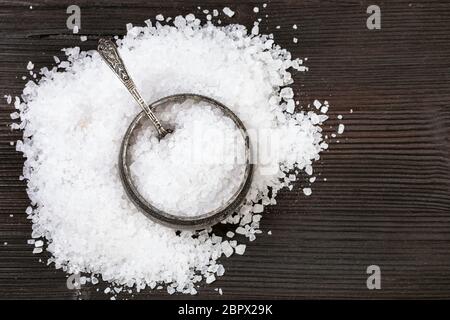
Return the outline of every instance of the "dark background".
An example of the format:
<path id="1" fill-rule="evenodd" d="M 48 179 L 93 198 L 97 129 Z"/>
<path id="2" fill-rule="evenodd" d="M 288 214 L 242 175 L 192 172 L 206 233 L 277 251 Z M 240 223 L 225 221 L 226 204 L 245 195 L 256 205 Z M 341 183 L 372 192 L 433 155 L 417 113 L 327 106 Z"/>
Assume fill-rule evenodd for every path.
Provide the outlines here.
<path id="1" fill-rule="evenodd" d="M 264 234 L 248 246 L 245 255 L 224 259 L 226 274 L 214 284 L 201 286 L 199 298 L 450 298 L 450 159 L 449 155 L 450 107 L 450 2 L 444 1 L 269 1 L 266 9 L 258 1 L 118 1 L 1 1 L 0 5 L 0 94 L 19 95 L 25 83 L 20 77 L 27 74 L 26 65 L 30 59 L 38 68 L 54 64 L 53 55 L 64 57 L 59 49 L 78 45 L 83 49 L 94 49 L 100 35 L 124 35 L 127 22 L 140 25 L 160 12 L 166 16 L 202 12 L 196 8 L 209 9 L 231 7 L 237 14 L 231 19 L 221 16 L 223 23 L 235 22 L 251 26 L 256 17 L 262 17 L 261 31 L 274 34 L 277 42 L 298 57 L 308 57 L 309 73 L 295 75 L 295 89 L 303 105 L 310 103 L 316 98 L 330 100 L 330 119 L 324 127 L 327 134 L 337 131 L 337 114 L 343 114 L 346 128 L 344 135 L 331 140 L 330 148 L 314 166 L 319 177 L 313 185 L 313 195 L 307 199 L 300 188 L 307 185 L 305 177 L 294 190 L 279 193 L 277 206 L 267 208 L 262 223 Z M 106 298 L 104 294 L 89 286 L 84 286 L 81 291 L 66 289 L 65 273 L 45 265 L 46 255 L 34 255 L 26 242 L 31 233 L 31 225 L 24 212 L 29 203 L 25 190 L 25 183 L 18 180 L 24 160 L 8 142 L 20 139 L 20 132 L 11 132 L 9 114 L 13 108 L 0 99 L 0 298 Z M 66 27 L 66 9 L 71 3 L 81 6 L 81 31 L 74 36 Z M 371 4 L 380 5 L 382 12 L 382 30 L 370 32 L 366 27 L 366 7 Z M 382 273 L 382 290 L 369 291 L 366 286 L 366 267 L 373 264 L 379 265 Z M 146 291 L 135 298 L 169 296 L 163 291 Z M 89 41 L 80 43 L 80 35 L 88 35 Z M 223 297 L 213 290 L 218 287 L 223 288 Z M 261 8 L 257 16 L 252 9 L 256 4 Z M 294 36 L 300 39 L 298 45 L 291 42 Z M 292 24 L 298 24 L 299 30 L 292 30 Z M 169 298 L 193 298 L 175 295 Z"/>

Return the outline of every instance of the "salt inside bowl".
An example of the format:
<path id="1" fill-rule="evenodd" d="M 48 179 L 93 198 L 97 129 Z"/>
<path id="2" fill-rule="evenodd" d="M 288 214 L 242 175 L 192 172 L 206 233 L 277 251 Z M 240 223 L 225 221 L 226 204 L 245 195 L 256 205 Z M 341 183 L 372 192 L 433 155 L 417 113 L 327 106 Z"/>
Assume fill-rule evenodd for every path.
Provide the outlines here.
<path id="1" fill-rule="evenodd" d="M 185 217 L 196 217 L 217 210 L 226 204 L 239 189 L 245 177 L 246 160 L 245 155 L 245 141 L 239 129 L 231 118 L 223 114 L 222 110 L 205 102 L 198 102 L 188 99 L 181 103 L 177 103 L 161 109 L 156 113 L 163 124 L 174 129 L 173 133 L 159 140 L 153 126 L 147 121 L 134 137 L 130 152 L 130 173 L 138 192 L 150 203 L 156 208 L 174 216 Z"/>

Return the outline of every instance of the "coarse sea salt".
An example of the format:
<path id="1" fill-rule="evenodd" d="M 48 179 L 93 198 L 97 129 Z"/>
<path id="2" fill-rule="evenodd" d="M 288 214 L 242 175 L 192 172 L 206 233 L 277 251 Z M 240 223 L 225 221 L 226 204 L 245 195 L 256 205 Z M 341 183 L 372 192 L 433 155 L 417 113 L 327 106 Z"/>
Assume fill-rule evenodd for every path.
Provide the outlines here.
<path id="1" fill-rule="evenodd" d="M 235 12 L 228 7 L 226 7 L 222 9 L 223 13 L 229 17 L 233 17 L 235 13 Z"/>
<path id="2" fill-rule="evenodd" d="M 141 194 L 157 208 L 169 214 L 180 216 L 194 216 L 204 214 L 218 209 L 226 203 L 238 190 L 239 185 L 244 181 L 245 163 L 245 144 L 243 136 L 232 120 L 224 115 L 221 110 L 206 103 L 196 103 L 189 100 L 182 103 L 170 106 L 158 114 L 161 121 L 174 129 L 173 133 L 159 140 L 152 126 L 148 126 L 137 138 L 132 150 L 133 155 L 130 170 Z"/>
<path id="3" fill-rule="evenodd" d="M 42 78 L 37 82 L 29 81 L 24 88 L 21 100 L 16 99 L 15 106 L 20 113 L 21 123 L 11 127 L 23 130 L 23 140 L 15 147 L 26 156 L 23 173 L 32 207 L 27 208 L 27 213 L 33 224 L 32 239 L 46 239 L 46 249 L 51 255 L 49 262 L 69 273 L 88 273 L 94 285 L 94 274 L 117 287 L 125 286 L 136 289 L 169 287 L 177 293 L 196 294 L 198 283 L 207 279 L 209 283 L 226 272 L 219 259 L 246 250 L 236 240 L 228 241 L 214 234 L 213 230 L 179 232 L 152 222 L 136 209 L 126 196 L 118 175 L 117 161 L 121 140 L 130 122 L 140 110 L 120 83 L 95 51 L 82 51 L 77 47 L 64 50 L 68 58 L 51 69 L 41 68 Z M 291 92 L 282 88 L 287 88 L 293 83 L 291 72 L 305 69 L 300 59 L 293 59 L 289 52 L 274 43 L 271 35 L 251 34 L 241 25 L 218 27 L 209 22 L 201 26 L 198 19 L 193 20 L 178 16 L 171 25 L 132 27 L 124 38 L 118 42 L 121 55 L 145 99 L 150 102 L 175 93 L 192 92 L 212 97 L 230 107 L 248 129 L 254 152 L 255 170 L 252 185 L 242 208 L 222 222 L 235 229 L 241 243 L 243 235 L 253 242 L 259 233 L 260 218 L 253 220 L 254 211 L 262 212 L 265 206 L 275 204 L 277 193 L 292 183 L 288 177 L 294 170 L 312 172 L 312 164 L 327 146 L 322 140 L 321 124 L 328 116 L 299 108 L 297 114 L 284 111 L 294 98 Z M 42 247 L 32 249 L 35 254 L 42 252 Z"/>

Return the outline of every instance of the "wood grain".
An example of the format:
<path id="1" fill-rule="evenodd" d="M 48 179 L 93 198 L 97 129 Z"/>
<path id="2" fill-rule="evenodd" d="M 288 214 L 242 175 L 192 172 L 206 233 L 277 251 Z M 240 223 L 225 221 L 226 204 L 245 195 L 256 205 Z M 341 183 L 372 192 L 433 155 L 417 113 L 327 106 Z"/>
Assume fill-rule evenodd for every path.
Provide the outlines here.
<path id="1" fill-rule="evenodd" d="M 314 168 L 318 178 L 308 199 L 301 193 L 301 186 L 307 186 L 306 177 L 294 190 L 280 193 L 277 205 L 268 209 L 262 223 L 264 234 L 248 247 L 245 255 L 224 260 L 226 275 L 212 285 L 201 287 L 199 298 L 450 298 L 450 3 L 446 1 L 377 1 L 382 11 L 382 30 L 370 31 L 365 27 L 369 2 L 361 1 L 267 1 L 268 7 L 260 13 L 262 31 L 274 33 L 277 42 L 299 57 L 308 57 L 309 72 L 295 76 L 295 90 L 304 106 L 316 98 L 329 100 L 331 118 L 323 130 L 329 135 L 336 130 L 338 114 L 342 114 L 346 130 L 343 136 L 330 139 L 330 150 L 324 153 Z M 65 27 L 66 8 L 72 1 L 2 1 L 0 5 L 0 94 L 19 95 L 25 83 L 21 78 L 26 72 L 26 65 L 30 59 L 38 67 L 53 65 L 53 54 L 62 58 L 60 48 L 78 45 L 85 49 L 93 49 L 100 35 L 124 35 L 126 23 L 143 24 L 144 20 L 159 13 L 170 16 L 192 12 L 199 13 L 197 6 L 210 9 L 223 7 L 223 1 L 117 1 L 75 1 L 82 9 L 82 33 L 90 38 L 83 43 Z M 43 298 L 48 299 L 105 298 L 104 294 L 88 286 L 79 291 L 67 290 L 64 273 L 42 263 L 26 243 L 31 234 L 31 225 L 24 212 L 29 203 L 23 181 L 19 181 L 24 158 L 9 143 L 20 138 L 20 133 L 9 130 L 11 106 L 0 100 L 0 298 Z M 250 26 L 256 17 L 252 10 L 257 1 L 237 1 L 227 4 L 237 11 L 234 19 L 222 18 L 223 23 L 236 22 Z M 366 288 L 366 267 L 373 264 L 380 265 L 382 272 L 382 290 L 370 291 Z M 165 292 L 144 292 L 133 296 L 138 299 L 169 297 Z M 223 288 L 224 296 L 218 296 L 215 287 Z M 294 36 L 300 39 L 298 45 L 292 42 Z M 293 30 L 292 24 L 298 24 L 299 30 Z M 193 298 L 175 295 L 169 298 Z"/>

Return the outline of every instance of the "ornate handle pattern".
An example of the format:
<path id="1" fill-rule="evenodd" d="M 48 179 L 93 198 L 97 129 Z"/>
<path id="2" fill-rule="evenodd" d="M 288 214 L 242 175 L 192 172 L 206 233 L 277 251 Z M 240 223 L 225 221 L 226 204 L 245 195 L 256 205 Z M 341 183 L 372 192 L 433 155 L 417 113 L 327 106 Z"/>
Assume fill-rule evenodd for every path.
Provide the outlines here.
<path id="1" fill-rule="evenodd" d="M 160 139 L 170 132 L 163 127 L 160 122 L 152 111 L 148 106 L 143 98 L 138 91 L 133 81 L 129 75 L 123 62 L 118 51 L 116 46 L 111 40 L 103 38 L 99 40 L 98 49 L 99 54 L 125 86 L 129 92 L 144 111 L 153 124 L 157 130 Z"/>

